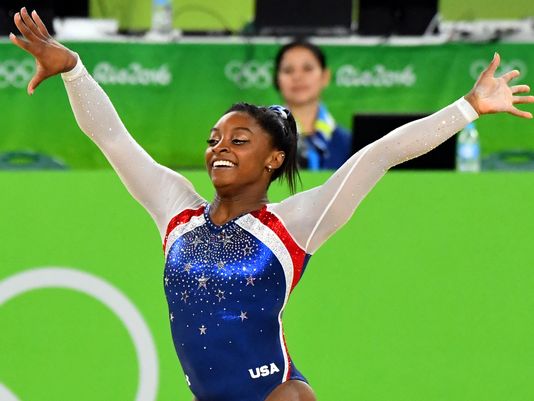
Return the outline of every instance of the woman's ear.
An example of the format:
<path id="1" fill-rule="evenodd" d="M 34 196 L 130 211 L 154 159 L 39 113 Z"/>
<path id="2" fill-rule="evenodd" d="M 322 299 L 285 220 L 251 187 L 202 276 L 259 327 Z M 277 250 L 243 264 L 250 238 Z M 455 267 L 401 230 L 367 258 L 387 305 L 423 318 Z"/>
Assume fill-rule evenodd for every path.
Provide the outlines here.
<path id="1" fill-rule="evenodd" d="M 272 154 L 269 162 L 268 163 L 273 169 L 277 169 L 281 167 L 285 159 L 285 152 L 276 150 Z"/>

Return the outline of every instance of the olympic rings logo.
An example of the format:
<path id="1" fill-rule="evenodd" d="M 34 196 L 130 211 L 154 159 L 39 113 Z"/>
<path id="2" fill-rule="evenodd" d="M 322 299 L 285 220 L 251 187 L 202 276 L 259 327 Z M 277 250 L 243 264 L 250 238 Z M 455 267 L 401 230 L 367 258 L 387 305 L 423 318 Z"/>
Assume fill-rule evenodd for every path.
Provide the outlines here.
<path id="1" fill-rule="evenodd" d="M 272 85 L 272 74 L 273 62 L 271 61 L 262 62 L 255 60 L 245 61 L 233 60 L 226 64 L 224 72 L 226 77 L 241 89 L 247 89 L 251 88 L 262 89 L 266 89 Z"/>
<path id="2" fill-rule="evenodd" d="M 0 90 L 11 86 L 13 87 L 20 88 L 24 88 L 35 73 L 35 66 L 32 59 L 16 60 L 11 59 L 9 60 L 0 61 Z"/>
<path id="3" fill-rule="evenodd" d="M 526 63 L 521 60 L 515 59 L 508 61 L 502 61 L 499 67 L 496 72 L 497 76 L 501 75 L 506 72 L 513 70 L 519 70 L 521 73 L 521 77 L 525 78 L 527 74 L 527 68 Z M 470 69 L 470 76 L 476 80 L 479 76 L 486 68 L 488 63 L 487 60 L 476 60 L 471 64 Z"/>

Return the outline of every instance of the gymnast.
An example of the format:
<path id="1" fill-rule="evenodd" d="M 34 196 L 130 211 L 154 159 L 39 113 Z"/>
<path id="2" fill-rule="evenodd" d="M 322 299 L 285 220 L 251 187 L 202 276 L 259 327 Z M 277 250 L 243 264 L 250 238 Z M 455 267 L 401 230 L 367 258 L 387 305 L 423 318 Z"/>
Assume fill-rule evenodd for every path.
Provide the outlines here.
<path id="1" fill-rule="evenodd" d="M 261 107 L 243 103 L 235 104 L 223 114 L 210 131 L 205 154 L 206 168 L 216 192 L 211 203 L 202 198 L 186 178 L 154 161 L 135 141 L 126 129 L 105 93 L 85 69 L 79 56 L 53 39 L 35 11 L 30 14 L 23 8 L 13 18 L 22 36 L 10 35 L 11 42 L 36 57 L 36 72 L 26 88 L 30 95 L 44 79 L 61 73 L 77 121 L 81 129 L 103 152 L 131 194 L 151 215 L 159 229 L 165 255 L 165 266 L 162 280 L 168 304 L 168 316 L 175 348 L 184 372 L 184 378 L 197 401 L 313 401 L 317 398 L 303 375 L 299 372 L 286 347 L 282 322 L 282 313 L 312 254 L 350 218 L 361 201 L 377 182 L 391 167 L 430 151 L 483 114 L 506 112 L 519 117 L 532 118 L 531 113 L 517 109 L 514 104 L 534 102 L 534 96 L 517 96 L 530 90 L 527 85 L 509 86 L 509 82 L 520 74 L 516 70 L 494 77 L 500 59 L 497 52 L 486 70 L 482 72 L 471 91 L 450 105 L 427 117 L 402 126 L 354 154 L 321 186 L 295 194 L 298 177 L 296 123 L 290 112 L 282 106 Z M 270 203 L 267 194 L 270 183 L 277 179 L 286 179 L 292 195 L 279 203 Z"/>

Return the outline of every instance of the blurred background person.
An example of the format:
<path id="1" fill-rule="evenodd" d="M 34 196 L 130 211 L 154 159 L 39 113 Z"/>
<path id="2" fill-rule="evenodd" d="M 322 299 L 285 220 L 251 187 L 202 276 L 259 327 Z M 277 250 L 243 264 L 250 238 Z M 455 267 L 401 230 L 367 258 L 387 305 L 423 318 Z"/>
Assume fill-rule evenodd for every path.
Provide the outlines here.
<path id="1" fill-rule="evenodd" d="M 282 97 L 284 102 L 296 118 L 299 135 L 298 152 L 299 167 L 312 170 L 329 169 L 337 169 L 349 158 L 351 149 L 351 137 L 349 132 L 338 125 L 326 106 L 321 100 L 321 92 L 328 86 L 331 76 L 330 71 L 327 67 L 325 53 L 317 46 L 304 40 L 295 40 L 281 47 L 276 55 L 274 85 Z"/>

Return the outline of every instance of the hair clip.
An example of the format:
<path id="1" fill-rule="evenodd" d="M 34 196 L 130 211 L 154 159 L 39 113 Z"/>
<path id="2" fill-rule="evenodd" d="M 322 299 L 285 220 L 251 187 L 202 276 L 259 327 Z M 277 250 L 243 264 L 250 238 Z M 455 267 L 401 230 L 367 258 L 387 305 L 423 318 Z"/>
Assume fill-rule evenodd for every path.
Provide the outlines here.
<path id="1" fill-rule="evenodd" d="M 282 106 L 278 105 L 272 105 L 267 108 L 269 109 L 276 112 L 278 114 L 283 118 L 287 120 L 288 116 L 290 113 L 290 111 L 286 108 Z"/>

